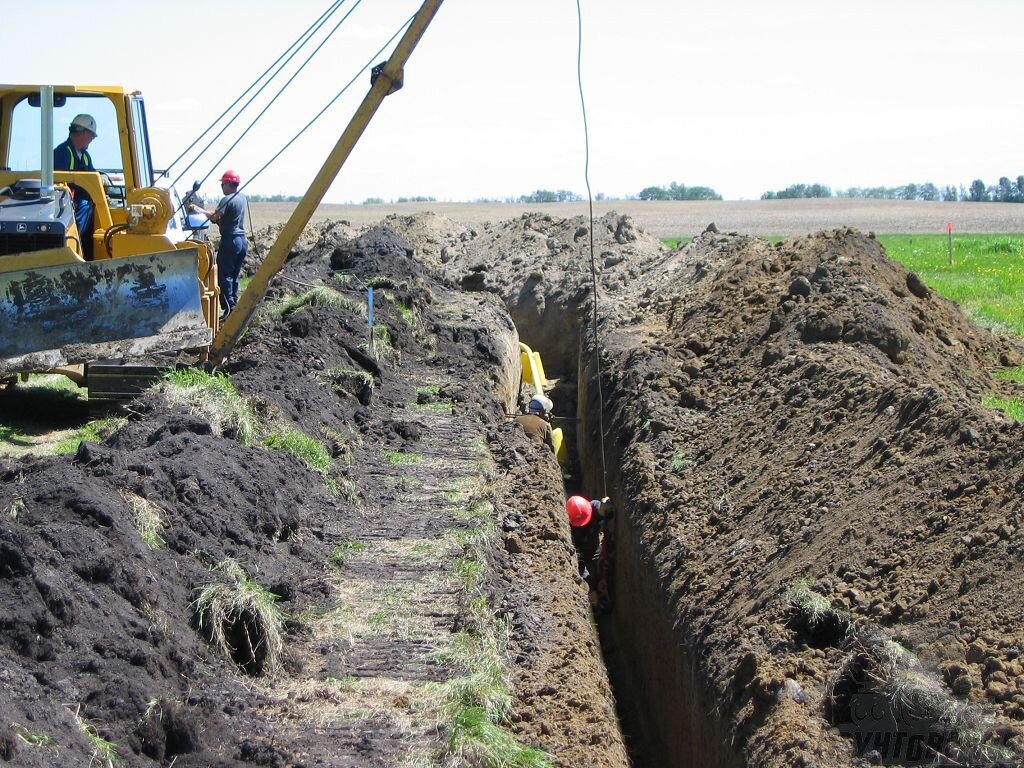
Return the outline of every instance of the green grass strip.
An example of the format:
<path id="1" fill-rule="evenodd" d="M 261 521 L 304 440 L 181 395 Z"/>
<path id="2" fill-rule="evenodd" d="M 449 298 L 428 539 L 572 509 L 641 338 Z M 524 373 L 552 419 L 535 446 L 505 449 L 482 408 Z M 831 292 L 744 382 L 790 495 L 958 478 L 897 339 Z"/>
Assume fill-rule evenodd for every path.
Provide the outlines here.
<path id="1" fill-rule="evenodd" d="M 919 276 L 930 287 L 944 297 L 956 302 L 980 325 L 998 331 L 1024 335 L 1024 234 L 966 234 L 953 236 L 953 262 L 949 257 L 949 239 L 946 234 L 922 235 L 882 235 L 877 238 L 891 257 Z"/>

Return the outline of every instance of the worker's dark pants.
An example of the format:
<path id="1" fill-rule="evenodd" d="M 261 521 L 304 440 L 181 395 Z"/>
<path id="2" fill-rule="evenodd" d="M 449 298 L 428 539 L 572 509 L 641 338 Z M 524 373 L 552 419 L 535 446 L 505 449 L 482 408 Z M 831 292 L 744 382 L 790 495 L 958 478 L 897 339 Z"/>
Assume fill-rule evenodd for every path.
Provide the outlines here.
<path id="1" fill-rule="evenodd" d="M 91 260 L 93 256 L 93 245 L 92 241 L 93 229 L 93 216 L 94 208 L 91 199 L 82 191 L 78 191 L 74 199 L 74 214 L 81 241 L 83 256 L 86 260 Z"/>
<path id="2" fill-rule="evenodd" d="M 238 302 L 239 275 L 247 254 L 247 241 L 244 235 L 239 234 L 221 240 L 217 255 L 218 279 L 220 290 L 220 303 L 222 310 L 226 313 L 232 311 Z"/>

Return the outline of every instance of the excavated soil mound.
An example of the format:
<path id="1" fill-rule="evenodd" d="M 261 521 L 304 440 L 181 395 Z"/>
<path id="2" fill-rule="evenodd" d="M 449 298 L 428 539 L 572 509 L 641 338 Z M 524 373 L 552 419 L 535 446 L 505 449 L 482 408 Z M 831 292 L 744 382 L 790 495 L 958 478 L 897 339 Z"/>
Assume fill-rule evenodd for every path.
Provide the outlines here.
<path id="1" fill-rule="evenodd" d="M 603 623 L 622 663 L 622 684 L 637 697 L 656 765 L 847 765 L 865 762 L 1018 765 L 1024 746 L 1024 632 L 1024 548 L 1021 543 L 1022 436 L 1019 425 L 979 403 L 988 394 L 1014 395 L 1014 385 L 992 378 L 994 368 L 1021 364 L 1021 345 L 980 328 L 885 255 L 877 241 L 852 229 L 833 230 L 773 245 L 748 237 L 709 232 L 671 253 L 622 218 L 609 214 L 594 225 L 600 291 L 600 343 L 608 485 L 618 508 L 614 616 Z M 564 349 L 563 368 L 575 368 L 579 337 L 585 484 L 595 495 L 602 488 L 595 341 L 590 331 L 589 234 L 586 220 L 526 216 L 492 228 L 462 247 L 452 265 L 463 286 L 500 293 L 522 329 L 536 320 L 534 345 Z"/>
<path id="2" fill-rule="evenodd" d="M 495 300 L 453 292 L 392 228 L 374 227 L 354 237 L 348 227 L 329 223 L 306 235 L 224 371 L 278 438 L 255 443 L 204 408 L 172 404 L 165 389 L 150 391 L 126 410 L 127 425 L 102 442 L 83 442 L 74 457 L 2 459 L 0 547 L 0 764 L 23 766 L 67 765 L 282 766 L 420 765 L 439 760 L 453 737 L 434 704 L 456 674 L 446 660 L 473 637 L 480 599 L 508 630 L 492 641 L 508 657 L 510 731 L 522 742 L 548 751 L 559 765 L 620 766 L 626 759 L 583 587 L 575 575 L 568 526 L 561 512 L 561 478 L 551 452 L 531 442 L 506 416 L 518 393 L 518 340 L 508 316 Z M 282 653 L 272 659 L 272 640 L 252 615 L 224 626 L 232 659 L 211 644 L 218 622 L 198 620 L 201 589 L 233 581 L 258 594 L 273 593 L 284 612 Z M 285 448 L 297 430 L 328 448 L 328 468 Z M 370 355 L 365 300 L 367 285 L 377 288 L 375 353 Z M 469 555 L 485 541 L 485 580 L 468 593 L 458 585 L 478 572 Z M 345 301 L 284 303 L 316 286 L 336 290 Z M 29 392 L 0 392 L 0 410 L 32 408 Z M 150 546 L 140 535 L 143 512 L 150 522 Z"/>

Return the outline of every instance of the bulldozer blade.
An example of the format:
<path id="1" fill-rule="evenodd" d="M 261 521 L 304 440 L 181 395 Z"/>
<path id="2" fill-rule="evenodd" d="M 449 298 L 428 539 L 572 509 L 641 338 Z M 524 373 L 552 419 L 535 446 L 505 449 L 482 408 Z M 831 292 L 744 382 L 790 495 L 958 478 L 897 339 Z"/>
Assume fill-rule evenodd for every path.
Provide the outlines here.
<path id="1" fill-rule="evenodd" d="M 0 273 L 0 373 L 40 370 L 99 359 L 131 359 L 150 353 L 207 346 L 213 337 L 202 312 L 197 250 L 185 249 L 123 258 L 61 264 Z"/>

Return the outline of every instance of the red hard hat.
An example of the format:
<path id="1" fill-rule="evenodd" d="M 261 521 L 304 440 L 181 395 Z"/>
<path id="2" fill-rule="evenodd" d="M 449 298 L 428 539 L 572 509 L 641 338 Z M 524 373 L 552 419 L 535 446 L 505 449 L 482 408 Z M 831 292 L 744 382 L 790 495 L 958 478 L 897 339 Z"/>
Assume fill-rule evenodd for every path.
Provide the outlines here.
<path id="1" fill-rule="evenodd" d="M 583 527 L 588 525 L 592 517 L 592 507 L 590 501 L 583 497 L 578 495 L 573 495 L 568 498 L 565 505 L 566 510 L 568 514 L 570 525 L 574 527 Z"/>
<path id="2" fill-rule="evenodd" d="M 224 171 L 219 181 L 222 183 L 227 182 L 227 183 L 240 184 L 241 180 L 240 175 L 236 171 L 228 169 Z"/>

